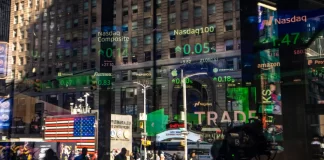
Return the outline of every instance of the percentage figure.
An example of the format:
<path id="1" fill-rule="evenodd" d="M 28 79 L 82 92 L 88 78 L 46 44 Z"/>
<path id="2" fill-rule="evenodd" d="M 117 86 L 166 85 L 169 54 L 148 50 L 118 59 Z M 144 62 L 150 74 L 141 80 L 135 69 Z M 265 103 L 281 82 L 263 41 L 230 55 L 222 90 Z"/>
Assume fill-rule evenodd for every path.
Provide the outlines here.
<path id="1" fill-rule="evenodd" d="M 186 78 L 186 84 L 193 84 L 193 81 L 188 78 Z"/>

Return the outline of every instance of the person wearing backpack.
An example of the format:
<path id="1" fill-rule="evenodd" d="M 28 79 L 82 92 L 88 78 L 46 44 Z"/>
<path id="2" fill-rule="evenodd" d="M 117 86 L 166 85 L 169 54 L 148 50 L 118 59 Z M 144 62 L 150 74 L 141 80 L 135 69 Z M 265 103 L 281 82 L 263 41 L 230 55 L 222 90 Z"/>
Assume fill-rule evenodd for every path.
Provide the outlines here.
<path id="1" fill-rule="evenodd" d="M 82 152 L 81 155 L 77 156 L 74 160 L 90 160 L 88 156 L 87 157 L 87 152 L 88 152 L 87 148 L 82 148 Z"/>

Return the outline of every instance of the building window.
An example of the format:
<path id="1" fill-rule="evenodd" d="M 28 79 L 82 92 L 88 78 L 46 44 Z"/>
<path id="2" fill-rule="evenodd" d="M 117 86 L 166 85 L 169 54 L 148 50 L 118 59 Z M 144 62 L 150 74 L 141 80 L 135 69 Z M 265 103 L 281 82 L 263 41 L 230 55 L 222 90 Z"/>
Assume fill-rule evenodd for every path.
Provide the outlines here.
<path id="1" fill-rule="evenodd" d="M 26 38 L 25 37 L 25 32 L 22 30 L 20 30 L 20 39 Z"/>
<path id="2" fill-rule="evenodd" d="M 53 53 L 51 52 L 49 52 L 48 57 L 48 58 L 50 61 L 53 57 Z"/>
<path id="3" fill-rule="evenodd" d="M 226 68 L 229 69 L 233 69 L 234 67 L 234 63 L 233 58 L 229 58 L 231 59 L 226 59 Z"/>
<path id="4" fill-rule="evenodd" d="M 20 10 L 23 10 L 24 8 L 24 1 L 20 3 Z"/>
<path id="5" fill-rule="evenodd" d="M 146 45 L 151 44 L 151 35 L 145 35 L 144 40 L 144 44 Z"/>
<path id="6" fill-rule="evenodd" d="M 237 49 L 241 49 L 241 40 L 239 39 L 237 39 Z"/>
<path id="7" fill-rule="evenodd" d="M 66 24 L 66 28 L 69 29 L 71 28 L 71 21 L 67 21 Z"/>
<path id="8" fill-rule="evenodd" d="M 156 35 L 156 43 L 161 43 L 162 41 L 162 33 L 161 32 L 157 32 Z"/>
<path id="9" fill-rule="evenodd" d="M 216 32 L 216 25 L 214 24 L 210 24 L 208 25 L 209 29 L 209 34 L 215 34 Z"/>
<path id="10" fill-rule="evenodd" d="M 136 22 L 132 22 L 132 30 L 137 30 L 138 26 L 137 27 L 138 23 Z"/>
<path id="11" fill-rule="evenodd" d="M 85 17 L 84 18 L 84 24 L 88 24 L 88 16 L 87 16 Z"/>
<path id="12" fill-rule="evenodd" d="M 157 26 L 161 26 L 162 22 L 162 18 L 159 14 L 157 17 Z"/>
<path id="13" fill-rule="evenodd" d="M 70 64 L 66 63 L 68 64 L 65 64 L 65 70 L 63 71 L 68 72 L 70 71 Z"/>
<path id="14" fill-rule="evenodd" d="M 97 30 L 96 29 L 92 29 L 92 38 L 95 38 L 97 34 Z"/>
<path id="15" fill-rule="evenodd" d="M 95 0 L 91 0 L 91 4 L 93 8 L 97 6 L 96 5 L 97 1 Z"/>
<path id="16" fill-rule="evenodd" d="M 136 80 L 137 78 L 137 70 L 133 70 L 131 71 L 132 73 L 132 80 Z"/>
<path id="17" fill-rule="evenodd" d="M 161 2 L 162 4 L 161 0 L 158 0 L 156 1 L 157 9 L 161 7 Z"/>
<path id="18" fill-rule="evenodd" d="M 73 26 L 76 27 L 78 26 L 78 19 L 75 19 L 73 22 Z"/>
<path id="19" fill-rule="evenodd" d="M 135 38 L 134 36 L 131 40 L 132 47 L 136 48 L 138 45 L 136 36 Z"/>
<path id="20" fill-rule="evenodd" d="M 181 15 L 181 19 L 183 22 L 188 21 L 188 17 L 189 19 L 188 15 L 189 17 L 188 12 L 188 11 L 182 11 Z"/>
<path id="21" fill-rule="evenodd" d="M 14 10 L 14 11 L 18 11 L 19 7 L 19 3 L 15 3 Z"/>
<path id="22" fill-rule="evenodd" d="M 170 58 L 176 58 L 176 55 L 175 48 L 170 48 L 169 50 Z"/>
<path id="23" fill-rule="evenodd" d="M 151 52 L 149 51 L 145 51 L 147 52 L 144 52 L 145 61 L 151 61 Z"/>
<path id="24" fill-rule="evenodd" d="M 95 61 L 91 61 L 90 63 L 90 67 L 93 68 L 95 68 L 96 64 Z"/>
<path id="25" fill-rule="evenodd" d="M 79 41 L 78 40 L 78 34 L 79 33 L 75 32 L 73 34 L 73 42 Z"/>
<path id="26" fill-rule="evenodd" d="M 24 63 L 23 57 L 19 57 L 19 60 L 18 65 L 23 65 Z"/>
<path id="27" fill-rule="evenodd" d="M 175 33 L 174 35 L 174 31 L 169 31 L 169 34 L 170 40 L 175 40 L 176 38 Z"/>
<path id="28" fill-rule="evenodd" d="M 88 46 L 84 46 L 83 49 L 83 55 L 87 55 L 88 53 Z"/>
<path id="29" fill-rule="evenodd" d="M 147 28 L 151 27 L 152 22 L 151 24 L 151 18 L 145 18 L 144 20 L 144 24 L 145 28 Z"/>
<path id="30" fill-rule="evenodd" d="M 232 1 L 225 1 L 224 4 L 224 12 L 229 12 L 233 11 Z"/>
<path id="31" fill-rule="evenodd" d="M 124 49 L 128 48 L 128 41 L 123 41 L 122 44 L 122 48 L 126 48 Z"/>
<path id="32" fill-rule="evenodd" d="M 13 37 L 17 37 L 17 30 L 15 30 L 17 29 L 13 30 Z"/>
<path id="33" fill-rule="evenodd" d="M 53 74 L 52 73 L 52 67 L 49 67 L 47 68 L 48 74 L 49 75 Z"/>
<path id="34" fill-rule="evenodd" d="M 162 50 L 157 50 L 155 56 L 156 56 L 156 60 L 160 60 L 162 57 Z"/>
<path id="35" fill-rule="evenodd" d="M 91 48 L 91 52 L 94 53 L 96 52 L 96 45 L 94 44 L 92 44 Z"/>
<path id="36" fill-rule="evenodd" d="M 68 49 L 66 50 L 65 51 L 65 57 L 70 57 L 70 50 Z"/>
<path id="37" fill-rule="evenodd" d="M 208 15 L 212 15 L 216 13 L 216 5 L 214 4 L 209 4 L 208 7 Z"/>
<path id="38" fill-rule="evenodd" d="M 122 27 L 122 31 L 124 32 L 128 32 L 128 24 L 123 24 Z"/>
<path id="39" fill-rule="evenodd" d="M 75 63 L 72 63 L 72 70 L 75 71 L 77 70 L 77 63 L 73 62 Z"/>
<path id="40" fill-rule="evenodd" d="M 85 9 L 83 10 L 88 10 L 89 8 L 89 3 L 88 2 L 84 2 L 83 8 Z"/>
<path id="41" fill-rule="evenodd" d="M 233 50 L 233 40 L 226 40 L 225 43 L 226 51 Z"/>
<path id="42" fill-rule="evenodd" d="M 237 18 L 236 21 L 236 30 L 240 30 L 240 18 Z"/>
<path id="43" fill-rule="evenodd" d="M 198 18 L 202 16 L 201 7 L 195 7 L 194 12 L 195 19 L 196 18 Z"/>
<path id="44" fill-rule="evenodd" d="M 123 16 L 127 16 L 128 14 L 128 8 L 126 7 L 127 8 L 123 8 Z"/>
<path id="45" fill-rule="evenodd" d="M 151 10 L 151 1 L 145 1 L 144 4 L 144 12 L 150 12 Z"/>
<path id="46" fill-rule="evenodd" d="M 133 53 L 132 58 L 132 63 L 137 63 L 137 57 L 135 53 Z"/>
<path id="47" fill-rule="evenodd" d="M 90 18 L 92 19 L 92 23 L 96 23 L 96 15 L 94 15 Z"/>
<path id="48" fill-rule="evenodd" d="M 12 56 L 12 64 L 16 64 L 16 56 Z"/>
<path id="49" fill-rule="evenodd" d="M 134 13 L 138 13 L 138 6 L 137 5 L 133 5 L 132 8 L 132 12 Z"/>
<path id="50" fill-rule="evenodd" d="M 169 0 L 169 5 L 172 5 L 170 6 L 175 5 L 175 0 Z"/>
<path id="51" fill-rule="evenodd" d="M 236 0 L 236 5 L 235 3 L 236 9 L 237 10 L 241 9 L 240 8 L 240 0 Z"/>
<path id="52" fill-rule="evenodd" d="M 233 21 L 231 20 L 227 20 L 224 22 L 225 26 L 225 31 L 232 31 L 233 29 Z"/>
<path id="53" fill-rule="evenodd" d="M 47 29 L 47 23 L 45 21 L 43 24 L 43 31 L 46 31 Z"/>
<path id="54" fill-rule="evenodd" d="M 176 13 L 170 13 L 169 16 L 169 23 L 174 24 L 176 21 Z"/>
<path id="55" fill-rule="evenodd" d="M 126 71 L 122 71 L 121 75 L 122 73 L 122 79 L 123 81 L 127 81 L 128 79 L 128 72 Z"/>
<path id="56" fill-rule="evenodd" d="M 14 19 L 14 24 L 18 24 L 18 16 L 15 16 Z"/>
<path id="57" fill-rule="evenodd" d="M 87 69 L 88 65 L 87 62 L 83 62 L 83 69 Z"/>
<path id="58" fill-rule="evenodd" d="M 71 56 L 77 56 L 78 52 L 78 50 L 79 49 L 75 48 L 73 50 L 73 55 Z"/>

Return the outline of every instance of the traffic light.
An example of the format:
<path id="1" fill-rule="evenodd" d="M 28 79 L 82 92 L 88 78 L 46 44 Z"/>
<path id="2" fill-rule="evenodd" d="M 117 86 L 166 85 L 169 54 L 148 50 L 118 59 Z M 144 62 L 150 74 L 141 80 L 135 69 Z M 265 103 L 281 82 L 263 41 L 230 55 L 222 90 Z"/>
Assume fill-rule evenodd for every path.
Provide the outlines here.
<path id="1" fill-rule="evenodd" d="M 39 79 L 35 79 L 33 87 L 35 92 L 41 92 L 41 80 Z"/>
<path id="2" fill-rule="evenodd" d="M 150 140 L 146 140 L 146 141 L 142 139 L 141 142 L 142 140 L 142 145 L 145 146 L 150 146 L 151 145 L 151 141 Z"/>
<path id="3" fill-rule="evenodd" d="M 97 88 L 97 81 L 96 76 L 92 75 L 91 78 L 91 85 L 90 89 L 92 90 L 96 90 Z"/>
<path id="4" fill-rule="evenodd" d="M 180 143 L 181 146 L 185 146 L 185 141 L 183 140 L 181 140 Z"/>
<path id="5" fill-rule="evenodd" d="M 140 122 L 140 128 L 143 129 L 144 127 L 144 122 Z"/>

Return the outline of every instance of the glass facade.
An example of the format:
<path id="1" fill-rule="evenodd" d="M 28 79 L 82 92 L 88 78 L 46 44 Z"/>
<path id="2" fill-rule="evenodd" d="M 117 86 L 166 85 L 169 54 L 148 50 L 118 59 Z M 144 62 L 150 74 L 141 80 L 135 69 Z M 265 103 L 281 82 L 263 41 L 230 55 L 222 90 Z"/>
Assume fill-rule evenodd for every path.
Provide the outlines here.
<path id="1" fill-rule="evenodd" d="M 243 0 L 74 0 L 17 0 L 10 3 L 9 39 L 0 43 L 0 159 L 22 160 L 43 159 L 77 160 L 81 159 L 102 160 L 125 159 L 220 160 L 261 159 L 265 158 L 282 160 L 291 158 L 301 160 L 323 158 L 323 120 L 324 88 L 322 83 L 324 74 L 324 61 L 322 57 L 323 31 L 323 9 L 299 9 L 299 5 L 289 8 L 289 3 L 270 1 Z"/>

